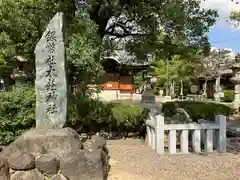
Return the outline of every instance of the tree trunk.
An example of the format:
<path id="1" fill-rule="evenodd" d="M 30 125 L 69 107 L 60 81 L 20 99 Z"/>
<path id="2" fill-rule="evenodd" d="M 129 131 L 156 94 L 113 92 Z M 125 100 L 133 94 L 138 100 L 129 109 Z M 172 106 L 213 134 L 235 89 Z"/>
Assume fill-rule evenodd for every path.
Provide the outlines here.
<path id="1" fill-rule="evenodd" d="M 183 99 L 183 81 L 181 79 L 180 84 L 181 82 L 180 93 L 181 99 Z"/>
<path id="2" fill-rule="evenodd" d="M 175 81 L 173 79 L 172 83 L 171 88 L 172 86 L 171 91 L 172 91 L 171 94 L 172 98 L 175 98 Z"/>

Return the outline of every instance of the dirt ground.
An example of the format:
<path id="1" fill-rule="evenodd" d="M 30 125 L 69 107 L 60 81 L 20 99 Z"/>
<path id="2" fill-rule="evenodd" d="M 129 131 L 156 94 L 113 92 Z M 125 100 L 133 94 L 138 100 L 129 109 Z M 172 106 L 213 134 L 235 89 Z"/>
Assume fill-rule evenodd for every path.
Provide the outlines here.
<path id="1" fill-rule="evenodd" d="M 148 147 L 141 140 L 135 139 L 129 139 L 125 140 L 112 140 L 108 141 L 108 145 L 110 152 L 111 159 L 110 160 L 111 168 L 108 180 L 240 180 L 240 154 L 227 153 L 219 154 L 192 154 L 194 153 L 186 154 L 180 154 L 172 155 L 168 154 L 162 155 L 157 155 Z"/>

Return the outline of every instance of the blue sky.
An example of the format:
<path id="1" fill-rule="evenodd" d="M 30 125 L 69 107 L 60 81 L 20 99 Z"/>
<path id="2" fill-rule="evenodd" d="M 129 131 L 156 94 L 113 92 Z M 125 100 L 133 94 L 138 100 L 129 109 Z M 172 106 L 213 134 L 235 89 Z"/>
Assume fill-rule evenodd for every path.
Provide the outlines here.
<path id="1" fill-rule="evenodd" d="M 209 36 L 209 40 L 212 46 L 218 48 L 230 48 L 234 51 L 236 52 L 240 52 L 240 31 L 227 26 L 226 26 L 217 25 L 212 28 L 211 29 L 208 35 Z"/>
<path id="2" fill-rule="evenodd" d="M 206 1 L 202 1 L 202 8 L 209 9 L 215 9 L 218 11 L 219 17 L 215 26 L 211 28 L 211 29 L 208 35 L 212 47 L 219 48 L 230 48 L 234 51 L 236 52 L 240 52 L 240 28 L 232 27 L 234 26 L 227 22 L 229 20 L 229 16 L 231 11 L 240 11 L 240 3 L 238 4 L 235 3 L 230 0 L 204 0 Z"/>

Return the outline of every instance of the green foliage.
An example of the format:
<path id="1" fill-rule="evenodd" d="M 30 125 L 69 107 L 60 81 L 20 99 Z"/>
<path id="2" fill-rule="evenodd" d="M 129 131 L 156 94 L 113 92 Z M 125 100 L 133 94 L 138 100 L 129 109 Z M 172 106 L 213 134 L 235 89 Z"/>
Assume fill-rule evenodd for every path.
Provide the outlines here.
<path id="1" fill-rule="evenodd" d="M 125 41 L 126 46 L 121 47 L 140 56 L 137 57 L 145 57 L 145 52 L 152 52 L 166 56 L 187 52 L 191 49 L 197 47 L 204 47 L 208 45 L 207 39 L 204 35 L 215 22 L 217 15 L 216 11 L 212 10 L 207 10 L 200 8 L 200 1 L 196 0 L 179 1 L 179 0 L 170 1 L 166 0 L 162 1 L 154 1 L 156 0 L 145 1 L 141 0 L 137 1 L 120 1 L 116 0 L 108 1 L 100 1 L 92 0 L 87 2 L 86 8 L 80 7 L 84 12 L 95 25 L 85 27 L 85 30 L 89 30 L 89 34 L 96 33 L 100 40 L 98 45 L 100 49 L 107 39 L 107 50 L 111 49 L 108 45 L 119 43 L 113 43 L 111 39 L 120 40 Z M 72 36 L 73 39 L 77 33 L 71 31 L 73 27 L 79 30 L 84 29 L 81 23 L 85 24 L 90 21 L 75 21 L 79 13 L 83 13 L 76 7 L 78 3 L 74 1 L 50 0 L 4 0 L 0 8 L 0 27 L 1 31 L 0 36 L 1 53 L 7 58 L 6 61 L 11 62 L 14 55 L 21 55 L 27 59 L 34 72 L 34 52 L 35 46 L 40 38 L 46 26 L 49 21 L 57 11 L 62 11 L 66 14 L 67 39 Z M 127 36 L 130 41 L 126 41 Z M 164 38 L 158 37 L 163 35 Z M 168 40 L 174 39 L 173 42 Z"/>
<path id="2" fill-rule="evenodd" d="M 24 55 L 28 59 L 34 60 L 34 52 L 35 46 L 43 31 L 50 18 L 54 15 L 57 9 L 56 1 L 36 0 L 30 0 L 26 1 L 20 0 L 9 0 L 7 1 L 3 1 L 3 3 L 0 7 L 0 22 L 1 31 L 0 36 L 1 41 L 0 41 L 3 55 L 7 57 L 12 57 L 17 54 Z"/>
<path id="3" fill-rule="evenodd" d="M 0 54 L 0 65 L 4 65 L 5 63 L 3 55 Z"/>
<path id="4" fill-rule="evenodd" d="M 27 86 L 22 88 L 18 88 L 11 92 L 4 92 L 0 93 L 0 144 L 7 144 L 11 142 L 12 141 L 24 131 L 34 126 L 35 122 L 35 92 L 33 88 Z"/>
<path id="5" fill-rule="evenodd" d="M 158 82 L 157 86 L 160 88 L 165 89 L 168 84 L 168 88 L 173 81 L 174 81 L 175 85 L 175 93 L 178 94 L 180 93 L 181 83 L 182 80 L 183 84 L 183 88 L 187 85 L 188 87 L 188 82 L 196 77 L 194 70 L 194 61 L 191 61 L 190 57 L 188 59 L 182 56 L 177 55 L 173 55 L 171 60 L 161 59 L 163 60 L 155 60 L 151 68 L 153 69 L 154 75 L 158 78 Z"/>
<path id="6" fill-rule="evenodd" d="M 224 90 L 224 97 L 221 99 L 225 102 L 233 102 L 234 100 L 234 91 L 232 90 Z"/>
<path id="7" fill-rule="evenodd" d="M 8 69 L 12 69 L 15 64 L 13 57 L 17 55 L 25 58 L 29 62 L 27 63 L 28 67 L 24 70 L 29 74 L 34 75 L 35 71 L 34 65 L 35 63 L 35 58 L 34 51 L 35 47 L 42 35 L 50 19 L 54 16 L 56 12 L 61 10 L 66 13 L 66 26 L 69 22 L 69 19 L 71 15 L 70 11 L 71 7 L 69 4 L 65 4 L 66 2 L 71 3 L 71 1 L 51 0 L 53 1 L 45 0 L 4 0 L 0 7 L 0 30 L 1 28 L 0 37 L 0 51 L 4 58 Z M 8 77 L 12 73 L 8 74 Z"/>
<path id="8" fill-rule="evenodd" d="M 130 131 L 134 131 L 138 132 L 140 128 L 144 125 L 144 121 L 147 117 L 148 113 L 147 109 L 142 109 L 135 105 L 130 104 L 118 103 L 104 103 L 100 101 L 86 98 L 77 98 L 75 97 L 70 100 L 69 110 L 69 114 L 67 126 L 73 127 L 75 129 L 79 132 L 96 132 L 102 129 L 109 131 L 121 131 L 125 132 Z"/>
<path id="9" fill-rule="evenodd" d="M 167 1 L 169 0 L 157 1 L 152 0 L 148 1 L 118 1 L 114 0 L 105 4 L 104 2 L 98 2 L 97 5 L 91 8 L 92 16 L 95 21 L 103 22 L 109 18 L 116 19 L 109 28 L 99 29 L 103 31 L 103 35 L 108 35 L 120 38 L 129 37 L 130 41 L 127 42 L 126 48 L 131 52 L 133 52 L 137 55 L 138 59 L 144 59 L 146 52 L 153 52 L 159 57 L 166 57 L 170 55 L 185 53 L 192 49 L 209 46 L 208 41 L 205 35 L 208 31 L 210 26 L 212 26 L 215 22 L 217 15 L 216 11 L 212 10 L 207 10 L 200 8 L 201 1 L 196 0 L 178 1 L 180 0 Z M 97 13 L 93 14 L 97 9 L 99 7 L 106 7 L 101 9 L 103 14 L 108 15 L 106 19 L 101 19 L 101 17 L 96 17 Z M 163 39 L 158 37 L 162 35 L 166 36 Z M 174 43 L 172 39 L 177 39 Z M 110 9 L 106 8 L 110 6 Z"/>
<path id="10" fill-rule="evenodd" d="M 164 60 L 158 60 L 154 62 L 152 67 L 154 71 L 154 75 L 160 79 L 158 80 L 164 81 L 162 82 L 167 82 L 167 80 L 171 82 L 172 81 L 180 82 L 180 80 L 186 81 L 194 77 L 193 64 L 190 63 L 188 59 L 184 59 L 184 58 L 178 55 L 174 55 L 171 60 L 167 60 L 163 59 Z"/>
<path id="11" fill-rule="evenodd" d="M 124 126 L 129 128 L 133 128 L 140 125 L 139 123 L 144 121 L 144 117 L 145 118 L 147 117 L 142 116 L 144 112 L 142 111 L 144 110 L 140 109 L 137 105 L 130 104 L 116 103 L 117 104 L 112 104 L 114 105 L 112 109 L 111 109 L 114 120 L 116 121 L 116 125 L 119 126 Z"/>
<path id="12" fill-rule="evenodd" d="M 234 24 L 236 28 L 239 27 L 240 17 L 240 12 L 238 11 L 232 11 L 230 15 L 230 19 L 233 24 Z"/>
<path id="13" fill-rule="evenodd" d="M 12 67 L 8 65 L 5 61 L 4 56 L 0 54 L 0 78 L 4 78 L 9 77 L 12 71 Z"/>
<path id="14" fill-rule="evenodd" d="M 143 85 L 145 81 L 143 77 L 143 75 L 144 71 L 143 71 L 141 72 L 140 72 L 136 74 L 134 74 L 133 79 L 133 83 L 134 89 L 136 89 Z"/>
<path id="15" fill-rule="evenodd" d="M 72 85 L 84 83 L 85 86 L 91 81 L 103 74 L 103 70 L 99 58 L 95 58 L 98 56 L 100 39 L 96 31 L 97 26 L 89 17 L 84 11 L 80 11 L 75 14 L 75 17 L 73 21 L 73 25 L 70 26 L 69 30 L 72 34 L 68 37 L 67 48 L 67 53 L 68 75 L 68 81 L 70 85 Z"/>
<path id="16" fill-rule="evenodd" d="M 196 122 L 199 119 L 214 120 L 216 115 L 220 114 L 228 116 L 230 113 L 230 107 L 227 106 L 222 104 L 218 104 L 211 102 L 190 101 L 176 101 L 174 102 L 168 102 L 164 103 L 162 107 L 162 111 L 166 116 L 170 116 L 170 117 L 177 113 L 177 108 L 181 108 L 185 110 L 190 116 L 192 120 Z"/>
<path id="17" fill-rule="evenodd" d="M 44 30 L 46 26 L 49 21 L 58 10 L 60 0 L 53 1 L 43 0 L 3 0 L 0 9 L 0 30 L 1 28 L 0 37 L 0 51 L 3 56 L 5 61 L 5 65 L 0 66 L 0 76 L 4 76 L 5 84 L 7 89 L 10 84 L 11 80 L 10 76 L 14 67 L 16 66 L 16 61 L 14 60 L 14 56 L 21 56 L 27 60 L 26 68 L 24 69 L 25 73 L 29 74 L 31 78 L 29 80 L 33 82 L 35 71 L 35 59 L 34 50 L 36 45 L 41 37 Z"/>
<path id="18" fill-rule="evenodd" d="M 95 129 L 93 128 L 97 128 L 101 125 L 100 124 L 105 122 L 107 123 L 111 122 L 112 117 L 111 116 L 111 105 L 107 104 L 104 104 L 103 102 L 96 100 L 94 100 L 87 98 L 72 97 L 69 101 L 68 118 L 69 122 L 68 120 L 67 126 L 71 126 L 72 127 L 80 132 L 86 130 L 94 131 Z"/>
<path id="19" fill-rule="evenodd" d="M 228 68 L 234 63 L 232 58 L 230 57 L 229 56 L 230 51 L 226 50 L 222 49 L 224 50 L 214 51 L 210 52 L 206 57 L 203 56 L 199 58 L 199 60 L 195 62 L 195 70 L 198 75 L 198 77 L 204 77 L 206 81 L 207 80 L 210 80 L 218 76 L 218 72 L 224 69 Z M 222 67 L 222 65 L 225 65 L 225 67 Z"/>
<path id="20" fill-rule="evenodd" d="M 69 101 L 68 114 L 68 120 L 65 126 L 71 127 L 75 129 L 79 132 L 98 132 L 101 130 L 116 132 L 139 132 L 140 130 L 144 130 L 144 122 L 148 114 L 148 109 L 142 109 L 136 105 L 119 103 L 104 103 L 100 101 L 87 98 L 72 97 Z M 31 87 L 26 86 L 19 88 L 15 89 L 11 92 L 6 92 L 0 93 L 0 145 L 5 144 L 9 144 L 24 131 L 35 126 L 35 90 Z"/>

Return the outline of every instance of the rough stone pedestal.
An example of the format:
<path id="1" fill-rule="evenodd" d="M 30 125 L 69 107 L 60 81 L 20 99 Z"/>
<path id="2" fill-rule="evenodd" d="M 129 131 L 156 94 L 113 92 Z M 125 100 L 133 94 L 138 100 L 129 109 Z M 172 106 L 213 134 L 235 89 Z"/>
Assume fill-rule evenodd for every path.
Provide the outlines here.
<path id="1" fill-rule="evenodd" d="M 48 179 L 53 180 L 106 180 L 108 175 L 109 167 L 109 163 L 108 152 L 104 138 L 99 136 L 94 136 L 84 143 L 80 141 L 80 137 L 75 130 L 68 128 L 61 129 L 34 129 L 26 132 L 3 150 L 0 154 L 0 180 L 44 180 Z"/>

